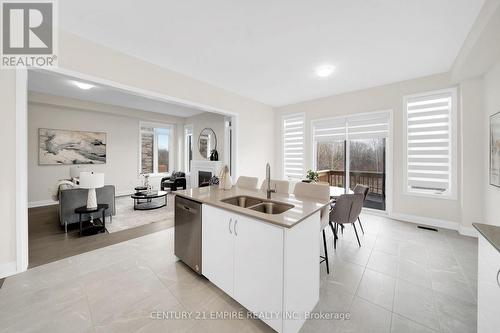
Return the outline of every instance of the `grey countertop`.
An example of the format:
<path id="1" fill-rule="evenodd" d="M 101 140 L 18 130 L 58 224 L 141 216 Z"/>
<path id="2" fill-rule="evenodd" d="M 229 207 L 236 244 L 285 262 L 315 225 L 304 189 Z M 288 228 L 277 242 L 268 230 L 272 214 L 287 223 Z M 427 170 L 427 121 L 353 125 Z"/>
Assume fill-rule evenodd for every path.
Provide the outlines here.
<path id="1" fill-rule="evenodd" d="M 258 190 L 243 189 L 235 186 L 230 190 L 221 190 L 216 186 L 205 187 L 176 191 L 175 194 L 201 203 L 224 209 L 270 223 L 281 227 L 290 228 L 313 214 L 329 204 L 329 201 L 320 201 L 306 197 L 298 197 L 291 194 L 287 195 L 273 193 L 271 201 L 279 202 L 293 205 L 293 208 L 281 214 L 268 214 L 237 206 L 222 202 L 221 200 L 232 197 L 243 195 L 267 200 L 266 193 Z"/>
<path id="2" fill-rule="evenodd" d="M 473 223 L 473 225 L 483 237 L 491 243 L 493 247 L 495 247 L 500 253 L 500 227 L 498 226 L 491 225 L 478 223 Z"/>

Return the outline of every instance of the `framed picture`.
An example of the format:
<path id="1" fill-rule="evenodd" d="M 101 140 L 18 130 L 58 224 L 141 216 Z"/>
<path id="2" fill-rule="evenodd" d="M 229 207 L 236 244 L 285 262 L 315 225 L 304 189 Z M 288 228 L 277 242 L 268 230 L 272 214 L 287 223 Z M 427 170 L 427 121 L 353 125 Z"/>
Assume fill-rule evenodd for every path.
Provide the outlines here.
<path id="1" fill-rule="evenodd" d="M 38 133 L 39 145 L 39 165 L 63 165 L 86 164 L 106 164 L 106 133 L 98 132 L 75 131 L 54 129 L 48 129 L 40 128 Z"/>
<path id="2" fill-rule="evenodd" d="M 494 186 L 500 187 L 500 112 L 490 116 L 490 177 L 490 184 Z"/>

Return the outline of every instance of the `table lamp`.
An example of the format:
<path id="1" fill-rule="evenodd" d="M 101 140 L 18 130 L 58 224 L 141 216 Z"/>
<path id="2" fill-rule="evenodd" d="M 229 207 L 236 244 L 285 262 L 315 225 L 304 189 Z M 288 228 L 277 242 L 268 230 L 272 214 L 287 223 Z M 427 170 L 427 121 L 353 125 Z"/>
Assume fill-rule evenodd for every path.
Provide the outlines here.
<path id="1" fill-rule="evenodd" d="M 97 202 L 96 189 L 104 186 L 104 173 L 82 172 L 80 174 L 80 188 L 88 189 L 87 208 L 89 210 L 96 209 L 98 206 Z"/>
<path id="2" fill-rule="evenodd" d="M 78 183 L 79 181 L 80 173 L 85 172 L 90 172 L 89 169 L 83 167 L 77 166 L 71 166 L 70 169 L 70 177 L 73 182 Z"/>

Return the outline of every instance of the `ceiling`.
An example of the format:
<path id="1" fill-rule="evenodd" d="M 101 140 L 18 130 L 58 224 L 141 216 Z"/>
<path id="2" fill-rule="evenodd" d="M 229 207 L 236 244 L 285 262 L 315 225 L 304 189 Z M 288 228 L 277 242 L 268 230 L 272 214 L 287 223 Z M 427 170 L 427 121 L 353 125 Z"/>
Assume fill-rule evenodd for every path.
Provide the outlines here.
<path id="1" fill-rule="evenodd" d="M 94 88 L 87 90 L 83 90 L 77 87 L 74 83 L 76 81 L 85 83 L 85 81 L 62 75 L 46 71 L 34 70 L 30 70 L 28 77 L 28 90 L 41 93 L 94 102 L 147 111 L 181 117 L 190 117 L 204 112 L 204 111 L 175 104 L 143 97 L 117 89 L 90 82 L 87 83 L 94 85 Z"/>
<path id="2" fill-rule="evenodd" d="M 390 0 L 291 0 L 261 0 L 245 1 L 223 0 L 141 0 L 67 0 L 59 2 L 60 24 L 63 29 L 114 49 L 273 106 L 280 106 L 306 100 L 449 71 L 469 31 L 485 0 L 424 0 L 412 1 Z M 328 63 L 336 67 L 334 74 L 327 78 L 317 78 L 314 73 L 315 66 Z"/>

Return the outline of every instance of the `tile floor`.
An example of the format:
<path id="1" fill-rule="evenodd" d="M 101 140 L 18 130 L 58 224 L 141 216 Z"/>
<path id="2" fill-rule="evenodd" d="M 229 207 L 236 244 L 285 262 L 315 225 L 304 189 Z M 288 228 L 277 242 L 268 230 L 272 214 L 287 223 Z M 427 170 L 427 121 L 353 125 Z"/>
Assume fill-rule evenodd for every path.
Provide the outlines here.
<path id="1" fill-rule="evenodd" d="M 245 311 L 242 307 L 205 279 L 194 274 L 173 256 L 173 228 L 152 234 L 38 267 L 6 280 L 0 291 L 0 332 L 245 332 L 267 332 L 271 329 L 258 320 L 198 320 L 194 319 L 165 320 L 151 319 L 153 311 Z M 366 233 L 361 237 L 362 247 L 358 248 L 352 228 L 347 227 L 334 253 L 331 239 L 329 243 L 331 271 L 327 277 L 324 263 L 321 268 L 321 298 L 314 311 L 337 312 L 349 312 L 351 320 L 311 320 L 306 322 L 301 332 L 476 332 L 477 241 L 473 238 L 464 237 L 453 231 L 441 230 L 437 233 L 418 229 L 413 225 L 371 215 L 363 215 L 362 220 Z"/>

